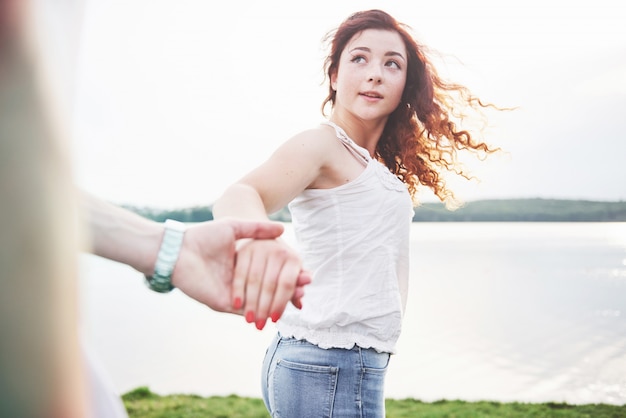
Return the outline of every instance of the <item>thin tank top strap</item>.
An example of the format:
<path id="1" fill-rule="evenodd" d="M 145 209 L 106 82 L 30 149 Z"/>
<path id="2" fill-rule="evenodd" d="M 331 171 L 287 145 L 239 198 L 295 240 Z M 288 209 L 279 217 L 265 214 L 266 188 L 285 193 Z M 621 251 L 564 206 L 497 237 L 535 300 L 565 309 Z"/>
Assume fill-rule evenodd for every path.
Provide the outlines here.
<path id="1" fill-rule="evenodd" d="M 326 124 L 334 128 L 336 133 L 337 137 L 342 143 L 353 155 L 356 158 L 360 161 L 366 166 L 372 159 L 368 151 L 354 142 L 346 133 L 343 129 L 334 123 L 328 120 L 326 120 L 321 123 Z"/>

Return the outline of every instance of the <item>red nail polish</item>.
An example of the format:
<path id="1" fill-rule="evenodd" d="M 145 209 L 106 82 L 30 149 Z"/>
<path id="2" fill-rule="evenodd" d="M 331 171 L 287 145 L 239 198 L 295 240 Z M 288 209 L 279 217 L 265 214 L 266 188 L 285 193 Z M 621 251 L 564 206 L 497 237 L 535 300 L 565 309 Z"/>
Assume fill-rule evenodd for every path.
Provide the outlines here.
<path id="1" fill-rule="evenodd" d="M 239 297 L 237 297 L 234 299 L 233 306 L 235 310 L 239 310 L 242 306 L 242 299 Z"/>
<path id="2" fill-rule="evenodd" d="M 248 311 L 246 314 L 245 318 L 248 323 L 250 323 L 254 322 L 254 313 L 252 311 Z"/>
<path id="3" fill-rule="evenodd" d="M 264 320 L 257 320 L 256 323 L 256 328 L 259 330 L 263 330 L 264 327 L 266 323 L 266 319 L 262 319 Z"/>
<path id="4" fill-rule="evenodd" d="M 275 312 L 271 314 L 271 318 L 272 322 L 276 323 L 280 317 L 281 316 L 280 313 L 276 312 Z"/>

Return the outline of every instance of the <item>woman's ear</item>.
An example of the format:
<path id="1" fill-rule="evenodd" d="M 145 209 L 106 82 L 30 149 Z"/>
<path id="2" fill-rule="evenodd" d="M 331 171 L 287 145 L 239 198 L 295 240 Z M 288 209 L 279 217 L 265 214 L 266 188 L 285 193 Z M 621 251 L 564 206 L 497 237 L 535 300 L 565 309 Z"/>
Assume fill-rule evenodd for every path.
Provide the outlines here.
<path id="1" fill-rule="evenodd" d="M 330 74 L 330 85 L 332 90 L 336 92 L 337 88 L 337 75 L 336 71 Z"/>

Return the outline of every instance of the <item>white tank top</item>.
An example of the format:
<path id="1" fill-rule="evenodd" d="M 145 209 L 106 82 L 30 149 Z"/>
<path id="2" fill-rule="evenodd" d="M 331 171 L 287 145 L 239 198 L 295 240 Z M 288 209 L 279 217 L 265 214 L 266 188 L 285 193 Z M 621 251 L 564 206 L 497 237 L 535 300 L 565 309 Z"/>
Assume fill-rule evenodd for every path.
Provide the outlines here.
<path id="1" fill-rule="evenodd" d="M 365 170 L 353 181 L 331 189 L 306 189 L 289 204 L 298 249 L 303 258 L 305 268 L 313 273 L 313 282 L 306 287 L 302 311 L 289 305 L 278 324 L 278 330 L 283 336 L 306 340 L 323 348 L 351 348 L 355 345 L 364 348 L 373 348 L 380 352 L 395 353 L 395 345 L 400 333 L 408 286 L 410 224 L 414 213 L 411 199 L 406 186 L 380 162 L 371 158 L 368 152 L 351 140 L 341 128 L 331 122 L 324 122 L 334 127 L 337 137 L 356 158 L 364 164 Z"/>

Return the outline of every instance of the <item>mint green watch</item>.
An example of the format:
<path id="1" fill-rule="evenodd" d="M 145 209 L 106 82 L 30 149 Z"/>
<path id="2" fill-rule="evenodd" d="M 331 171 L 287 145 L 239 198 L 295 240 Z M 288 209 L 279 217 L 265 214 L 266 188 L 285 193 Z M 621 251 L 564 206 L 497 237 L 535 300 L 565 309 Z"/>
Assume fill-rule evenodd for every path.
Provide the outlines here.
<path id="1" fill-rule="evenodd" d="M 171 280 L 175 265 L 178 259 L 182 246 L 185 230 L 185 225 L 181 222 L 169 219 L 164 222 L 165 230 L 162 242 L 158 254 L 154 269 L 154 273 L 151 277 L 146 275 L 146 284 L 152 290 L 161 293 L 167 293 L 174 289 Z"/>

